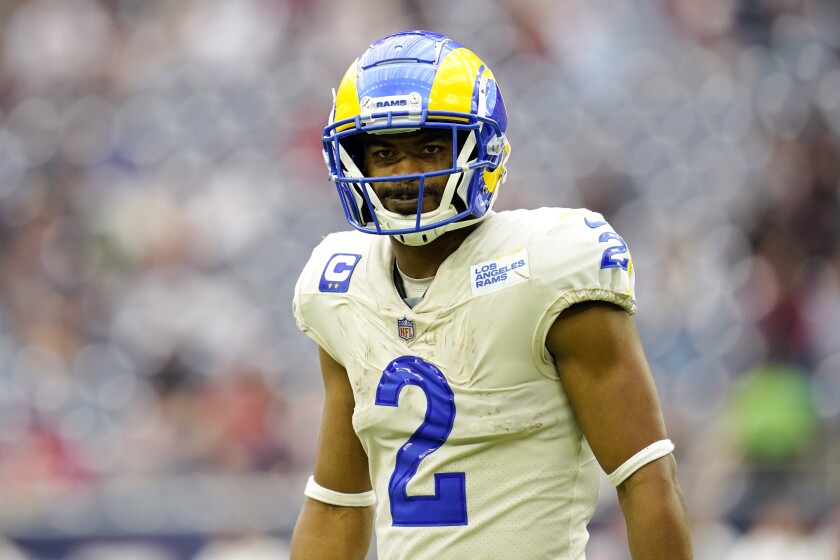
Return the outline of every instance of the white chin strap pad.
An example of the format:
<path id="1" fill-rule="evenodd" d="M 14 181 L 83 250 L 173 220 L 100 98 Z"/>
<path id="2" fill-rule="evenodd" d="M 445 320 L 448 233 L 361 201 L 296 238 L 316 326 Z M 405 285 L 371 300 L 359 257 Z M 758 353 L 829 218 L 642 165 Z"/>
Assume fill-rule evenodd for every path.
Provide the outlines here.
<path id="1" fill-rule="evenodd" d="M 446 225 L 441 227 L 423 231 L 392 236 L 401 243 L 408 246 L 420 246 L 430 243 L 444 233 L 448 229 Z"/>

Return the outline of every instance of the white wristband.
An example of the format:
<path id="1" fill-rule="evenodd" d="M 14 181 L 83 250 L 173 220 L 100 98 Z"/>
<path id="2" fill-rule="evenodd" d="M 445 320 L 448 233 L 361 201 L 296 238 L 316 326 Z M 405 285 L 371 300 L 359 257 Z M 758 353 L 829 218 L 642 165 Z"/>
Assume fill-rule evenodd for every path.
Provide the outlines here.
<path id="1" fill-rule="evenodd" d="M 361 493 L 343 493 L 334 491 L 323 487 L 316 482 L 313 476 L 310 476 L 305 489 L 304 494 L 308 497 L 326 504 L 347 507 L 366 507 L 374 505 L 377 501 L 373 490 Z"/>
<path id="2" fill-rule="evenodd" d="M 672 452 L 675 447 L 670 439 L 664 439 L 653 443 L 640 451 L 626 461 L 612 473 L 607 476 L 608 480 L 613 486 L 617 487 L 641 467 Z"/>

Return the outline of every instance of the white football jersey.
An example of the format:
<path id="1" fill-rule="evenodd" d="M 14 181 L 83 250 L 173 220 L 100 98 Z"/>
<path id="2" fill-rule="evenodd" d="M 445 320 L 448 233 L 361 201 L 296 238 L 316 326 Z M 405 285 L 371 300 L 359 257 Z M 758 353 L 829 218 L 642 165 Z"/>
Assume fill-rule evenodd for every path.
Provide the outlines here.
<path id="1" fill-rule="evenodd" d="M 575 420 L 545 342 L 549 327 L 564 309 L 580 301 L 599 300 L 615 303 L 630 313 L 635 313 L 633 265 L 626 244 L 599 214 L 585 210 L 548 208 L 492 213 L 440 267 L 422 302 L 410 310 L 394 285 L 394 257 L 388 237 L 349 232 L 329 235 L 314 251 L 297 284 L 293 308 L 299 327 L 346 368 L 355 397 L 353 426 L 369 458 L 370 476 L 377 498 L 376 527 L 380 560 L 513 559 L 583 559 L 588 524 L 598 501 L 599 467 Z"/>

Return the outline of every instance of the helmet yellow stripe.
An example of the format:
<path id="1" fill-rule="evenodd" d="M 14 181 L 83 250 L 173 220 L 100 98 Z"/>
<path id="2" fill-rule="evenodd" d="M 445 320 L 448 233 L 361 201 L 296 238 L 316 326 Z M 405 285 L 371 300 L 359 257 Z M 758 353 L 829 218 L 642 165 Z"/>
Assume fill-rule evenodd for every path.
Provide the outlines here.
<path id="1" fill-rule="evenodd" d="M 357 88 L 357 72 L 358 58 L 348 69 L 341 81 L 336 96 L 335 105 L 334 123 L 345 119 L 354 117 L 359 115 L 361 111 Z M 348 128 L 352 125 L 346 125 L 336 131 L 340 131 Z"/>
<path id="2" fill-rule="evenodd" d="M 484 64 L 473 52 L 465 48 L 458 48 L 447 54 L 440 63 L 433 82 L 429 98 L 429 111 L 450 111 L 470 114 L 473 96 L 479 70 Z M 492 73 L 485 67 L 485 71 L 492 80 Z"/>

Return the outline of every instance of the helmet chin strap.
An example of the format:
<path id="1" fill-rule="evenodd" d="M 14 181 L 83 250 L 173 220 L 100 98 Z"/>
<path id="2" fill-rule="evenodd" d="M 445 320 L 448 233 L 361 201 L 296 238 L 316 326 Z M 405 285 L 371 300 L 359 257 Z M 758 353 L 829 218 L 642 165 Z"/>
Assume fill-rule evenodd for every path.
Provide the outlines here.
<path id="1" fill-rule="evenodd" d="M 490 210 L 481 216 L 473 219 L 463 219 L 429 230 L 401 235 L 393 235 L 392 237 L 396 239 L 401 243 L 408 246 L 418 246 L 430 243 L 440 236 L 444 233 L 453 231 L 459 229 L 477 224 L 486 219 L 494 211 Z M 492 195 L 491 206 L 497 195 L 498 189 Z"/>
<path id="2" fill-rule="evenodd" d="M 441 226 L 430 230 L 400 235 L 391 235 L 401 243 L 408 246 L 420 246 L 430 243 L 445 233 L 449 232 L 476 224 L 484 220 L 492 213 L 492 209 L 480 217 L 468 220 L 464 219 Z"/>
<path id="3" fill-rule="evenodd" d="M 408 246 L 421 246 L 430 243 L 436 239 L 448 229 L 446 225 L 440 227 L 420 232 L 390 236 L 402 244 Z"/>

